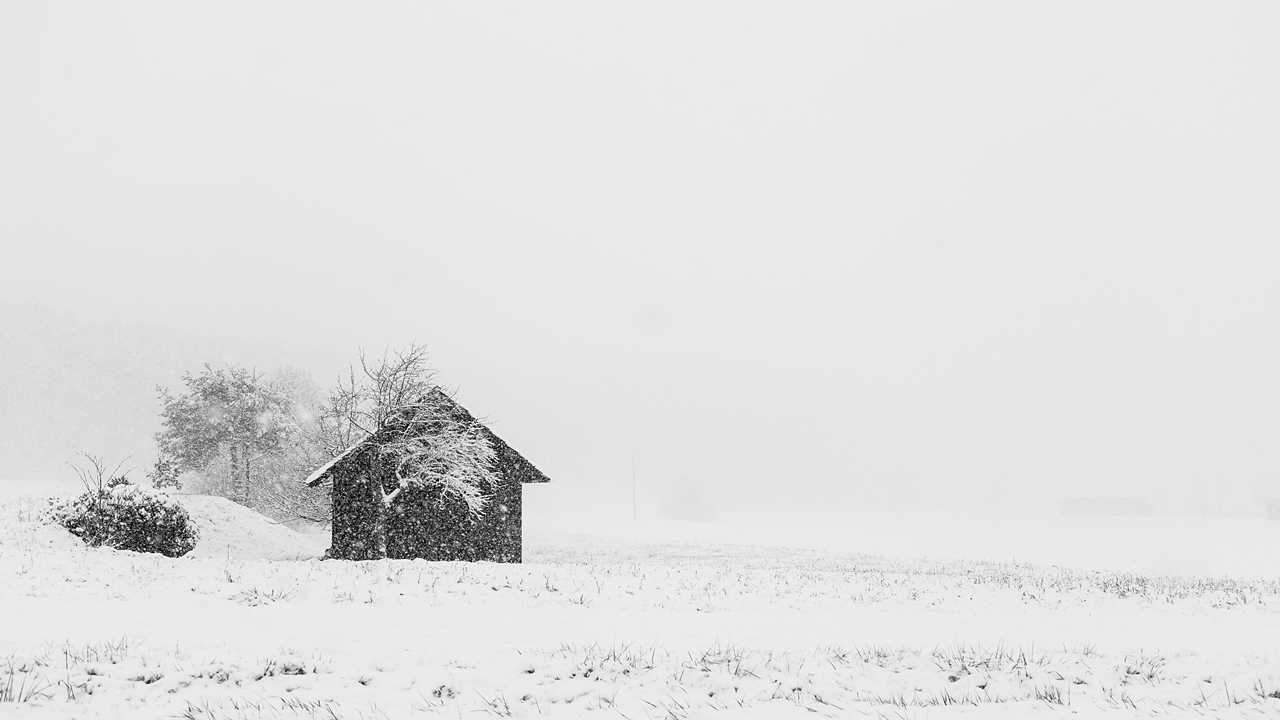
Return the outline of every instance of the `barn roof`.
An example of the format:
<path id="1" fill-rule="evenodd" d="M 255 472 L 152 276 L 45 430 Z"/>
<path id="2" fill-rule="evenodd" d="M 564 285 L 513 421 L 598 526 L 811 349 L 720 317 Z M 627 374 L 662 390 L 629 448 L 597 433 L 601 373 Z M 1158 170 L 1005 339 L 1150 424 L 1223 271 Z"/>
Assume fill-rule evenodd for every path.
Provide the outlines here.
<path id="1" fill-rule="evenodd" d="M 517 479 L 523 483 L 545 483 L 551 480 L 488 428 L 477 420 L 464 408 L 437 386 L 428 393 L 428 399 L 440 404 L 454 421 L 465 424 L 476 424 L 482 434 L 489 442 L 495 453 L 495 461 L 508 478 Z M 320 483 L 337 467 L 363 447 L 374 441 L 374 436 L 369 436 L 349 447 L 316 470 L 304 480 L 307 485 L 314 486 Z"/>
<path id="2" fill-rule="evenodd" d="M 309 485 L 313 486 L 317 484 L 340 462 L 346 458 L 359 448 L 364 446 L 368 438 L 367 438 L 352 445 L 330 460 L 312 473 L 304 482 Z"/>

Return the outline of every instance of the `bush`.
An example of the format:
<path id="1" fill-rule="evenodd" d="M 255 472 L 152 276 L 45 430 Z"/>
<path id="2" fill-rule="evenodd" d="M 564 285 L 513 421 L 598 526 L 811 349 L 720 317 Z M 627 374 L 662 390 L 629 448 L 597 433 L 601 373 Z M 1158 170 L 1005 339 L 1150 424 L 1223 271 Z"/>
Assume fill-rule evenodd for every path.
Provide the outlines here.
<path id="1" fill-rule="evenodd" d="M 109 488 L 92 489 L 71 500 L 60 502 L 52 501 L 46 517 L 51 521 L 61 525 L 91 546 L 106 546 L 122 550 L 160 553 L 170 557 L 180 557 L 194 549 L 199 533 L 184 508 L 166 494 L 132 484 L 119 484 Z"/>
<path id="2" fill-rule="evenodd" d="M 148 470 L 146 474 L 155 489 L 162 489 L 171 488 L 175 490 L 182 490 L 182 485 L 179 479 L 181 472 L 180 467 L 176 461 L 162 457 L 158 459 L 153 467 Z"/>

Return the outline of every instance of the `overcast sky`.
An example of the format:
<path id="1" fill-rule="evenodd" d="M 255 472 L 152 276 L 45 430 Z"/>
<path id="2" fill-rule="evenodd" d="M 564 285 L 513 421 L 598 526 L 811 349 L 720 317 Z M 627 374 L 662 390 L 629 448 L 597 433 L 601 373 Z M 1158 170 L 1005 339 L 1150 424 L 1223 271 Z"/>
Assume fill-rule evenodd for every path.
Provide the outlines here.
<path id="1" fill-rule="evenodd" d="M 424 341 L 457 397 L 558 483 L 559 491 L 627 503 L 633 456 L 650 499 L 673 483 L 789 503 L 820 492 L 841 503 L 1046 501 L 1077 494 L 1143 494 L 1217 483 L 1280 488 L 1280 5 L 1269 3 L 404 3 L 82 4 L 10 1 L 0 6 L 0 299 L 40 301 L 87 319 L 172 326 L 259 343 L 321 348 L 295 364 L 330 374 L 362 347 Z"/>

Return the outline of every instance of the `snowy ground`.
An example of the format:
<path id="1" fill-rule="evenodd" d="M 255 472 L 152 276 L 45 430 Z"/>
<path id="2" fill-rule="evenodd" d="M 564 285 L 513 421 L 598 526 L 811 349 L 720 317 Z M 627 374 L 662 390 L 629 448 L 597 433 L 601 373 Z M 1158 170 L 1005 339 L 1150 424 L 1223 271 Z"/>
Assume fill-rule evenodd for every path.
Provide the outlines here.
<path id="1" fill-rule="evenodd" d="M 928 717 L 1280 717 L 1280 579 L 1269 573 L 1136 574 L 1124 568 L 1163 561 L 1145 545 L 1178 542 L 1157 524 L 1095 522 L 1092 531 L 1115 545 L 1109 557 L 1030 538 L 1021 550 L 997 547 L 986 524 L 935 553 L 938 518 L 902 516 L 846 522 L 843 533 L 817 523 L 787 528 L 739 519 L 717 525 L 662 523 L 616 525 L 583 534 L 554 534 L 531 523 L 524 565 L 315 561 L 325 539 L 297 534 L 221 500 L 184 498 L 204 533 L 193 556 L 178 559 L 86 548 L 65 532 L 33 522 L 41 501 L 0 496 L 0 717 L 360 718 L 521 716 L 662 718 Z M 1190 523 L 1188 545 L 1211 544 L 1206 556 L 1230 558 L 1274 545 L 1274 526 L 1260 521 L 1217 534 Z M 967 555 L 1003 561 L 1012 549 L 1020 559 L 1048 559 L 1064 566 L 982 562 Z M 1267 570 L 1266 561 L 1234 560 L 1238 568 Z M 1051 533 L 1078 525 L 1039 523 Z M 881 556 L 852 554 L 859 543 Z"/>

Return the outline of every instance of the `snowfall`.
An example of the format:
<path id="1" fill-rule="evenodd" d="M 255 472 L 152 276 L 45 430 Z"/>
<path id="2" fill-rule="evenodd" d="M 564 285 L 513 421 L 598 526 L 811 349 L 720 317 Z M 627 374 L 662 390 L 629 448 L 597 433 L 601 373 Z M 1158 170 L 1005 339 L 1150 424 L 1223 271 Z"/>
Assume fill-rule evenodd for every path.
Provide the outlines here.
<path id="1" fill-rule="evenodd" d="M 726 517 L 714 523 L 647 520 L 566 526 L 527 515 L 524 564 L 320 561 L 328 536 L 296 532 L 219 497 L 179 496 L 202 532 L 196 551 L 177 559 L 86 546 L 62 529 L 39 522 L 45 497 L 0 493 L 0 718 L 391 718 L 412 717 L 833 718 L 1280 717 L 1280 552 L 1280 524 L 1261 517 L 1080 518 L 946 513 L 857 513 Z"/>

